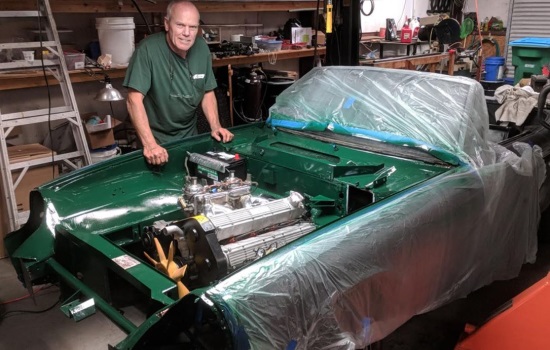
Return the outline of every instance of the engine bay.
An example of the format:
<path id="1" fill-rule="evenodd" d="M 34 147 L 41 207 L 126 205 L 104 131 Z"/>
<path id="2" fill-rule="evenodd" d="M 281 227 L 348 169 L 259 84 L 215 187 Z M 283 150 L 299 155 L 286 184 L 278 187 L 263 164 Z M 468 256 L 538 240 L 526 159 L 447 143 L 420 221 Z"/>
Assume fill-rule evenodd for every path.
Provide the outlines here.
<path id="1" fill-rule="evenodd" d="M 175 264 L 173 269 L 185 269 L 181 276 L 164 272 L 177 281 L 179 277 L 188 290 L 207 286 L 234 271 L 304 236 L 320 227 L 368 206 L 392 194 L 405 179 L 408 185 L 427 179 L 449 167 L 374 154 L 343 142 L 309 141 L 305 145 L 294 135 L 281 132 L 276 135 L 255 137 L 253 143 L 243 143 L 230 149 L 187 150 L 184 162 L 184 182 L 178 204 L 181 218 L 169 221 L 162 219 L 144 227 L 141 237 L 146 256 L 154 265 L 164 259 L 168 250 L 169 264 Z M 419 173 L 412 175 L 406 168 L 411 165 L 424 167 Z M 397 167 L 406 171 L 397 175 Z"/>

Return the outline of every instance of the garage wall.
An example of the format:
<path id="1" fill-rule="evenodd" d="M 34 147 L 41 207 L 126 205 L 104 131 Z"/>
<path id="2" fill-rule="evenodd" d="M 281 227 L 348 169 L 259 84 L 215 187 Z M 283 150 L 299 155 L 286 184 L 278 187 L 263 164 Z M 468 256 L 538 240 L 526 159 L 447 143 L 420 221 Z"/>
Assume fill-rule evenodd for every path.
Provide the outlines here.
<path id="1" fill-rule="evenodd" d="M 498 17 L 503 20 L 505 26 L 507 26 L 508 20 L 508 12 L 510 1 L 514 0 L 478 0 L 479 12 L 479 21 L 483 21 L 485 17 L 491 18 L 492 17 Z M 465 13 L 470 12 L 476 12 L 475 0 L 466 0 L 463 12 Z"/>
<path id="2" fill-rule="evenodd" d="M 413 13 L 413 9 L 415 1 L 413 0 L 374 0 L 374 4 L 375 8 L 372 14 L 367 17 L 361 14 L 361 29 L 363 33 L 372 32 L 378 32 L 381 27 L 386 27 L 386 18 L 392 18 L 395 20 L 398 30 L 402 27 L 406 17 L 411 18 Z M 371 7 L 370 0 L 364 0 L 364 11 L 366 12 L 370 11 Z"/>

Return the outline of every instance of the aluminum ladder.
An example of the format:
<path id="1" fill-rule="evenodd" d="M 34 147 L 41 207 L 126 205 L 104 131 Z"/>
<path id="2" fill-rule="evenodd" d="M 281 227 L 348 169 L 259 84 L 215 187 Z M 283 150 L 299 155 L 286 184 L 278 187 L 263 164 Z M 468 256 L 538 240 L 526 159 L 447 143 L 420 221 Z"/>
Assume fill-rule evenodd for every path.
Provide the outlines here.
<path id="1" fill-rule="evenodd" d="M 45 76 L 53 76 L 59 84 L 52 84 L 45 81 L 48 97 L 48 103 L 46 108 L 20 111 L 3 115 L 0 104 L 0 168 L 2 180 L 2 195 L 6 212 L 8 228 L 10 232 L 17 229 L 27 221 L 29 215 L 29 211 L 18 212 L 15 190 L 29 169 L 47 164 L 54 166 L 65 165 L 64 169 L 73 170 L 91 163 L 91 156 L 86 142 L 84 130 L 78 110 L 58 32 L 51 8 L 48 0 L 40 0 L 36 11 L 0 11 L 0 22 L 27 20 L 35 18 L 38 25 L 38 41 L 9 43 L 0 43 L 0 50 L 39 50 L 39 55 L 32 61 L 17 61 L 0 63 L 0 73 L 4 73 L 24 71 L 41 71 Z M 32 124 L 46 123 L 62 124 L 64 119 L 70 125 L 75 146 L 66 152 L 59 152 L 49 157 L 20 162 L 9 162 L 7 138 L 15 127 L 23 128 Z M 52 108 L 52 97 L 50 93 L 55 89 L 58 97 L 62 97 L 63 103 Z M 49 59 L 43 59 L 43 54 L 46 49 L 54 55 Z M 50 133 L 50 139 L 53 147 L 53 137 Z M 56 104 L 62 99 L 57 97 Z"/>

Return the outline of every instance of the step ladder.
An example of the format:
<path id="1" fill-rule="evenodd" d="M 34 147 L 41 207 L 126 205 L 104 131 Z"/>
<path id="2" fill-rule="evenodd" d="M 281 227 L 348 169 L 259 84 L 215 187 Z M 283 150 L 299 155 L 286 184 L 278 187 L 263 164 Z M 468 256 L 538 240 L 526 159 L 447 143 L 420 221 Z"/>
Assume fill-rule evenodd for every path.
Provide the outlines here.
<path id="1" fill-rule="evenodd" d="M 45 108 L 12 112 L 2 115 L 2 107 L 0 103 L 0 168 L 2 180 L 2 204 L 7 212 L 7 224 L 10 232 L 17 229 L 28 220 L 29 211 L 18 211 L 15 190 L 29 169 L 50 164 L 54 166 L 65 165 L 64 169 L 73 170 L 92 163 L 85 137 L 84 130 L 78 110 L 66 63 L 52 11 L 48 0 L 40 0 L 36 11 L 0 11 L 0 21 L 5 22 L 35 19 L 38 26 L 38 41 L 30 42 L 0 43 L 0 50 L 33 50 L 39 53 L 33 61 L 18 60 L 11 62 L 0 63 L 0 73 L 37 71 L 46 72 L 46 76 L 54 76 L 60 84 L 50 85 L 46 80 L 47 104 Z M 23 128 L 32 124 L 49 123 L 45 125 L 61 124 L 66 120 L 70 126 L 76 148 L 64 153 L 58 152 L 48 157 L 19 162 L 10 162 L 7 139 L 15 127 Z M 52 89 L 56 96 L 58 105 L 61 97 L 63 101 L 61 105 L 52 106 Z M 54 55 L 49 59 L 44 59 L 42 54 L 46 49 Z M 51 134 L 52 147 L 54 142 Z M 28 108 L 21 105 L 21 109 Z"/>

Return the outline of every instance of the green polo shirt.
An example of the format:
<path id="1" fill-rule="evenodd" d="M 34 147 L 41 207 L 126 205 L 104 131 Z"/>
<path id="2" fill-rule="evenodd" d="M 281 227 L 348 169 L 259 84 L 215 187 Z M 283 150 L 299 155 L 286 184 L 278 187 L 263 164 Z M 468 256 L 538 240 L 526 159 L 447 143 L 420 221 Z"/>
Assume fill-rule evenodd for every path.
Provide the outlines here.
<path id="1" fill-rule="evenodd" d="M 212 69 L 211 55 L 207 45 L 203 38 L 198 36 L 194 44 L 188 52 L 185 60 L 172 51 L 167 44 L 165 32 L 160 32 L 149 36 L 140 42 L 133 55 L 128 67 L 123 85 L 141 92 L 145 96 L 144 104 L 152 132 L 157 142 L 162 143 L 183 138 L 197 133 L 195 112 L 206 92 L 215 89 L 217 85 Z"/>

